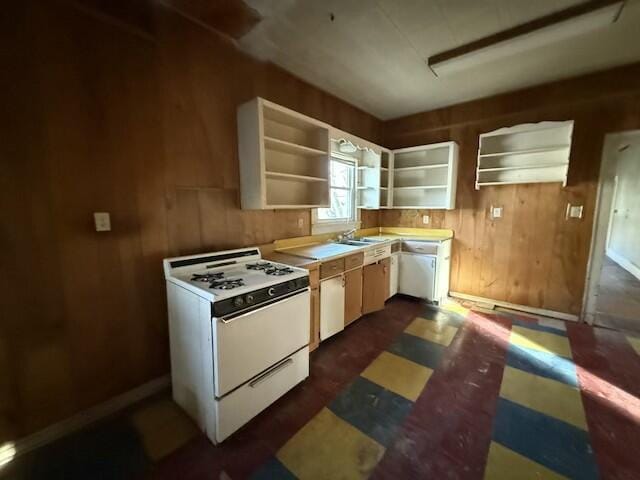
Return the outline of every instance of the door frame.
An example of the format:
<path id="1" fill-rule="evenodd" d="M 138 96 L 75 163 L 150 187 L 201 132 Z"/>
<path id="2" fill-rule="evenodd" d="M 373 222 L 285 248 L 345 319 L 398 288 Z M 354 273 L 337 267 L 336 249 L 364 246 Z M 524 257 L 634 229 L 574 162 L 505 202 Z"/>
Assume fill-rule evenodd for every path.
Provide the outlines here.
<path id="1" fill-rule="evenodd" d="M 583 302 L 582 317 L 585 322 L 591 325 L 595 323 L 598 289 L 600 276 L 605 257 L 614 197 L 616 169 L 616 158 L 619 148 L 630 141 L 640 140 L 640 130 L 631 130 L 622 132 L 610 133 L 605 136 L 599 177 L 598 182 L 594 218 L 589 256 Z"/>

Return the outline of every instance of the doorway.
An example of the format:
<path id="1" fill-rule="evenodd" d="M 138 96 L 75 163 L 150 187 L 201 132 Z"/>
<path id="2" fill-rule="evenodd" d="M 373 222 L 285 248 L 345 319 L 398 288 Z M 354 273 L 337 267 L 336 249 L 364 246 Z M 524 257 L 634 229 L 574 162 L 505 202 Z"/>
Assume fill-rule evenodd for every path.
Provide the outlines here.
<path id="1" fill-rule="evenodd" d="M 640 130 L 606 135 L 598 191 L 598 197 L 589 271 L 587 282 L 585 320 L 591 324 L 640 334 Z"/>

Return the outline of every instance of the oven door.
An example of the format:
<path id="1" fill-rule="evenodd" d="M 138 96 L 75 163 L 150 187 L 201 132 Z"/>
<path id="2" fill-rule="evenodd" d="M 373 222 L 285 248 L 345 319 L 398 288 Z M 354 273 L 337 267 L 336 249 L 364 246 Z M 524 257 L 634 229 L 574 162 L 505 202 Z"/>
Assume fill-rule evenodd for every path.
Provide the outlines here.
<path id="1" fill-rule="evenodd" d="M 226 317 L 212 319 L 214 359 L 214 374 L 215 396 L 220 398 L 308 344 L 310 336 L 310 294 L 308 289 L 264 306 L 259 306 L 252 310 Z"/>

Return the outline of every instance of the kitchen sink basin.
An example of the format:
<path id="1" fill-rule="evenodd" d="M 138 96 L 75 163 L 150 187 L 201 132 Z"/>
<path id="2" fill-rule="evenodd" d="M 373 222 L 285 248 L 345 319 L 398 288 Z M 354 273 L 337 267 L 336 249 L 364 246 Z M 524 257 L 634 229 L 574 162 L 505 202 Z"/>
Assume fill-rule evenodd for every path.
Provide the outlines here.
<path id="1" fill-rule="evenodd" d="M 371 242 L 355 240 L 344 240 L 337 242 L 339 241 L 333 242 L 336 243 L 345 245 L 358 246 L 367 246 L 371 244 Z"/>

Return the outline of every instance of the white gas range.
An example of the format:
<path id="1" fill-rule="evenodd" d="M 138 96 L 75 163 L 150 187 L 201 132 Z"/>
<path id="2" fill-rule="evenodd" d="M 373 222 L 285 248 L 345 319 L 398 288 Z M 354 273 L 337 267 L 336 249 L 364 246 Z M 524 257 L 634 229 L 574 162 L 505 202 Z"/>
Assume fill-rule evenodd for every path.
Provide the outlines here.
<path id="1" fill-rule="evenodd" d="M 298 383 L 308 377 L 310 306 L 308 270 L 262 260 L 259 248 L 243 249 L 164 259 L 164 268 L 167 288 L 173 398 L 198 424 L 214 443 L 219 443 Z"/>

